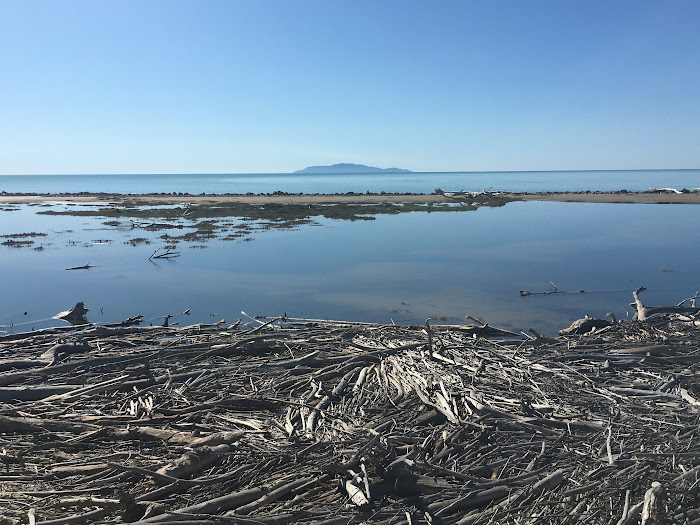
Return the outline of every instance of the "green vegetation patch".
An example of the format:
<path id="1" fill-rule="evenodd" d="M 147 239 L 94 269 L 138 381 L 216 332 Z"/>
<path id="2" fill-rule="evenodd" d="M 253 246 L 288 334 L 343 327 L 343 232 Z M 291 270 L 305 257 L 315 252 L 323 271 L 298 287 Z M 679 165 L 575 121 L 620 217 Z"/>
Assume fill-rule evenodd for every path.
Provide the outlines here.
<path id="1" fill-rule="evenodd" d="M 220 224 L 215 221 L 211 220 L 201 221 L 193 226 L 195 228 L 199 231 L 202 232 L 212 231 L 219 228 Z"/>
<path id="2" fill-rule="evenodd" d="M 88 216 L 114 218 L 127 217 L 138 219 L 214 219 L 228 217 L 237 217 L 256 220 L 300 222 L 315 217 L 324 217 L 329 219 L 352 220 L 367 220 L 368 216 L 403 213 L 418 211 L 465 211 L 481 206 L 501 206 L 513 199 L 501 196 L 481 196 L 477 198 L 460 198 L 450 202 L 429 204 L 419 203 L 396 204 L 392 203 L 370 203 L 366 204 L 346 203 L 313 204 L 271 203 L 260 204 L 240 203 L 163 208 L 114 206 L 88 209 L 75 208 L 64 210 L 46 210 L 37 213 L 51 215 Z M 102 224 L 111 225 L 117 223 L 109 221 Z M 454 203 L 463 204 L 458 207 Z"/>
<path id="3" fill-rule="evenodd" d="M 286 229 L 305 224 L 314 224 L 319 217 L 337 220 L 364 221 L 373 220 L 379 215 L 393 215 L 412 212 L 458 212 L 475 210 L 480 206 L 502 206 L 514 199 L 505 196 L 495 195 L 456 196 L 444 202 L 432 203 L 321 203 L 317 204 L 273 203 L 256 204 L 246 203 L 209 204 L 154 207 L 137 201 L 98 207 L 73 207 L 61 210 L 49 209 L 37 213 L 49 215 L 65 215 L 130 220 L 132 227 L 152 231 L 171 229 L 193 228 L 195 230 L 181 235 L 162 234 L 160 238 L 168 242 L 203 242 L 217 238 L 216 233 L 235 231 L 221 238 L 225 240 L 240 239 L 246 234 L 256 231 L 272 229 Z M 103 225 L 118 227 L 123 224 L 118 220 L 106 220 Z M 125 242 L 134 245 L 148 243 L 144 238 L 137 238 Z M 232 218 L 241 219 L 242 223 L 231 222 Z M 191 220 L 191 225 L 182 224 Z"/>
<path id="4" fill-rule="evenodd" d="M 35 241 L 29 240 L 20 240 L 8 239 L 0 244 L 6 246 L 10 247 L 19 248 L 33 245 Z"/>
<path id="5" fill-rule="evenodd" d="M 132 246 L 136 246 L 142 244 L 151 244 L 151 242 L 149 239 L 142 237 L 138 237 L 136 238 L 130 239 L 124 242 L 124 244 L 128 244 Z"/>
<path id="6" fill-rule="evenodd" d="M 204 230 L 196 230 L 180 235 L 175 236 L 167 234 L 162 235 L 159 237 L 167 242 L 178 243 L 178 241 L 195 242 L 205 242 L 216 238 L 216 236 L 213 229 L 206 229 Z"/>
<path id="7" fill-rule="evenodd" d="M 46 233 L 32 232 L 26 233 L 20 233 L 8 234 L 0 235 L 0 238 L 17 239 L 25 238 L 30 237 L 46 237 L 47 235 Z"/>

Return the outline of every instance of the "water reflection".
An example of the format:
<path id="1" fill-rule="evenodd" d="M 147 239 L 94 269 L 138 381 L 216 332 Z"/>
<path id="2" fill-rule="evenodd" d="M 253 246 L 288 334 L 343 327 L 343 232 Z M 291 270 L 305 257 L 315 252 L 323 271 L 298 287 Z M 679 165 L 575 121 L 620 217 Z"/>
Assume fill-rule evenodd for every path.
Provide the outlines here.
<path id="1" fill-rule="evenodd" d="M 612 310 L 620 319 L 630 314 L 631 291 L 641 285 L 647 286 L 645 301 L 649 304 L 674 304 L 694 294 L 700 282 L 696 263 L 700 248 L 698 229 L 682 226 L 699 222 L 700 205 L 637 205 L 537 202 L 515 202 L 500 208 L 481 208 L 471 213 L 411 213 L 355 222 L 320 219 L 317 225 L 301 224 L 290 230 L 254 230 L 250 242 L 215 239 L 178 242 L 180 257 L 151 263 L 147 258 L 165 243 L 158 232 L 137 232 L 147 243 L 124 244 L 135 236 L 129 229 L 106 226 L 103 219 L 36 215 L 32 206 L 1 213 L 0 234 L 37 231 L 49 234 L 35 240 L 34 249 L 0 246 L 0 265 L 5 300 L 0 305 L 0 324 L 14 330 L 40 328 L 57 311 L 83 300 L 93 322 L 114 322 L 139 313 L 156 325 L 162 315 L 174 314 L 169 324 L 237 320 L 242 309 L 251 314 L 276 315 L 286 311 L 289 316 L 403 323 L 423 323 L 427 317 L 460 324 L 467 314 L 517 332 L 532 327 L 550 335 L 586 314 L 599 318 Z M 519 290 L 542 291 L 552 287 L 576 293 L 519 297 Z M 84 264 L 96 265 L 88 271 L 63 271 Z M 190 309 L 187 318 L 175 314 Z"/>

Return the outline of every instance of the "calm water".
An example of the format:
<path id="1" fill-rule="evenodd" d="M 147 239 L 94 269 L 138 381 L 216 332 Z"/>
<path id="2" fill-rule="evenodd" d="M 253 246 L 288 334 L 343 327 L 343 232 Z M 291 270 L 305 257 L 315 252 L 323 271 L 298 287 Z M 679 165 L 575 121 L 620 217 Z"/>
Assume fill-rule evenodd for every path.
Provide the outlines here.
<path id="1" fill-rule="evenodd" d="M 293 193 L 343 193 L 347 192 L 432 193 L 437 187 L 447 191 L 475 191 L 484 190 L 526 192 L 549 191 L 584 191 L 589 190 L 614 191 L 625 189 L 632 191 L 643 191 L 653 188 L 667 187 L 692 189 L 700 187 L 700 170 L 649 170 L 645 171 L 572 171 L 550 172 L 490 172 L 328 175 L 320 174 L 249 174 L 227 175 L 199 174 L 173 175 L 56 175 L 0 176 L 0 192 L 53 193 L 68 192 L 147 193 L 176 192 L 196 194 L 253 193 L 271 193 L 277 191 Z"/>
<path id="2" fill-rule="evenodd" d="M 45 249 L 0 247 L 0 273 L 3 277 L 0 325 L 9 325 L 4 330 L 28 330 L 51 324 L 43 320 L 83 300 L 92 322 L 114 322 L 139 313 L 155 324 L 158 316 L 191 310 L 191 316 L 177 315 L 171 321 L 186 323 L 237 320 L 241 313 L 303 317 L 422 324 L 427 317 L 445 317 L 447 323 L 461 323 L 467 314 L 516 331 L 533 327 L 550 335 L 585 314 L 602 316 L 611 310 L 623 318 L 630 313 L 631 291 L 642 284 L 649 289 L 643 297 L 648 305 L 675 303 L 693 295 L 700 286 L 700 231 L 694 226 L 700 222 L 700 205 L 636 205 L 538 202 L 513 202 L 501 208 L 483 208 L 470 212 L 446 213 L 419 212 L 355 222 L 327 220 L 289 230 L 273 230 L 254 232 L 252 242 L 212 240 L 205 243 L 180 243 L 181 258 L 154 264 L 147 260 L 155 248 L 163 245 L 158 233 L 105 227 L 100 219 L 37 215 L 38 206 L 14 206 L 15 211 L 0 211 L 0 234 L 44 231 L 50 234 L 34 241 Z M 551 289 L 550 280 L 562 290 L 586 292 L 520 298 L 519 290 L 542 291 Z M 149 237 L 154 244 L 131 246 L 123 243 L 133 237 Z M 66 267 L 87 264 L 98 265 L 89 271 L 64 271 Z"/>

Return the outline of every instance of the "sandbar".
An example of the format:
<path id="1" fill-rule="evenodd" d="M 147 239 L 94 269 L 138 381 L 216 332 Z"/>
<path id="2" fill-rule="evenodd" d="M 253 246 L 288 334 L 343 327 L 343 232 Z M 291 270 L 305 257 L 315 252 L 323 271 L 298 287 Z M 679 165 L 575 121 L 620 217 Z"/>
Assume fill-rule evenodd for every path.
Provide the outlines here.
<path id="1" fill-rule="evenodd" d="M 700 204 L 700 192 L 679 193 L 658 191 L 636 192 L 619 191 L 621 192 L 544 192 L 534 193 L 484 192 L 449 194 L 399 194 L 391 193 L 299 194 L 278 192 L 267 194 L 142 194 L 117 194 L 95 193 L 61 194 L 0 194 L 0 203 L 9 204 L 19 204 L 47 202 L 86 204 L 93 203 L 103 204 L 107 203 L 119 206 L 148 206 L 189 203 L 201 205 L 252 204 L 379 204 L 383 203 L 400 204 L 433 204 L 457 202 L 470 202 L 497 199 L 507 201 L 545 201 L 568 202 L 609 203 L 680 204 Z"/>

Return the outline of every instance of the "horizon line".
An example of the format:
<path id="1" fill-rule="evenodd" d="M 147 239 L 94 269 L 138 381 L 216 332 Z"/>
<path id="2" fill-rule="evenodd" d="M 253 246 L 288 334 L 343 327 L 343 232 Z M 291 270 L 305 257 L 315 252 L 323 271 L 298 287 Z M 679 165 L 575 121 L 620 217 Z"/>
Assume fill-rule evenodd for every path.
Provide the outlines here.
<path id="1" fill-rule="evenodd" d="M 303 176 L 312 175 L 353 175 L 376 174 L 401 175 L 410 174 L 443 174 L 462 173 L 466 174 L 489 173 L 545 173 L 568 172 L 619 172 L 642 171 L 693 171 L 700 170 L 700 168 L 624 168 L 622 169 L 559 169 L 537 170 L 480 170 L 430 171 L 413 171 L 409 170 L 396 172 L 388 171 L 346 172 L 348 173 L 338 172 L 297 173 L 298 169 L 293 172 L 134 172 L 74 173 L 5 173 L 0 176 L 103 176 L 128 175 L 299 175 Z"/>

